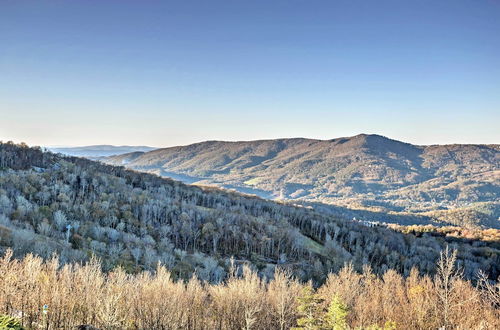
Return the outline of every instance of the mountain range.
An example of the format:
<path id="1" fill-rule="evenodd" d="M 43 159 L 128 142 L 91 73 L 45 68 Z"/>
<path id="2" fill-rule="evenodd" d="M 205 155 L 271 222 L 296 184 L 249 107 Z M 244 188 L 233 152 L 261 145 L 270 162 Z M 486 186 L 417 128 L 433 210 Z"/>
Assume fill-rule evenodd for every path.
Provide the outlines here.
<path id="1" fill-rule="evenodd" d="M 93 146 L 69 147 L 48 147 L 47 149 L 53 152 L 71 156 L 93 158 L 105 157 L 115 155 L 133 152 L 145 152 L 150 151 L 155 149 L 154 147 L 142 146 L 124 146 L 102 145 L 91 145 Z"/>
<path id="2" fill-rule="evenodd" d="M 190 279 L 194 273 L 200 279 L 219 283 L 232 272 L 232 265 L 249 265 L 263 276 L 271 277 L 276 267 L 285 268 L 298 279 L 323 283 L 330 272 L 338 272 L 347 262 L 361 272 L 368 264 L 377 275 L 391 269 L 409 276 L 415 266 L 424 274 L 434 274 L 440 250 L 452 245 L 467 278 L 473 278 L 481 269 L 493 280 L 500 274 L 499 231 L 494 229 L 467 230 L 459 227 L 446 227 L 378 225 L 349 219 L 330 214 L 319 208 L 301 207 L 286 201 L 277 202 L 216 188 L 186 185 L 178 181 L 86 159 L 45 152 L 40 148 L 30 148 L 25 144 L 0 143 L 0 256 L 8 249 L 13 249 L 13 257 L 20 258 L 29 253 L 49 258 L 55 253 L 59 255 L 59 262 L 87 262 L 92 255 L 99 257 L 106 271 L 120 265 L 125 271 L 133 273 L 144 269 L 153 271 L 160 262 L 168 267 L 175 278 Z"/>
<path id="3" fill-rule="evenodd" d="M 123 165 L 129 168 L 200 185 L 214 185 L 260 196 L 265 198 L 295 200 L 303 202 L 316 202 L 345 207 L 380 212 L 408 212 L 445 219 L 452 223 L 458 214 L 472 224 L 484 222 L 494 227 L 498 226 L 500 186 L 500 146 L 463 144 L 419 146 L 394 140 L 378 135 L 361 134 L 351 137 L 322 140 L 300 138 L 233 142 L 209 141 L 183 146 L 158 149 L 146 152 L 138 151 L 104 158 L 104 162 L 115 165 Z"/>

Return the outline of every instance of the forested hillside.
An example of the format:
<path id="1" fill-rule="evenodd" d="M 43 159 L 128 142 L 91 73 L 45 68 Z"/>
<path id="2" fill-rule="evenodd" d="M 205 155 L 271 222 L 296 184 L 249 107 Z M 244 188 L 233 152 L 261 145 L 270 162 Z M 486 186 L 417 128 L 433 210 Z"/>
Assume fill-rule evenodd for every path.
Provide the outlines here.
<path id="1" fill-rule="evenodd" d="M 473 278 L 480 268 L 494 280 L 499 276 L 500 258 L 498 240 L 476 238 L 438 233 L 430 229 L 418 234 L 404 233 L 383 227 L 371 227 L 304 208 L 241 195 L 213 188 L 200 188 L 150 174 L 141 173 L 80 158 L 65 157 L 22 145 L 2 142 L 0 149 L 0 246 L 13 248 L 15 255 L 19 257 L 31 251 L 46 258 L 56 251 L 63 262 L 87 260 L 93 253 L 103 259 L 105 270 L 120 265 L 130 272 L 146 269 L 154 269 L 159 261 L 170 269 L 175 277 L 189 278 L 195 272 L 201 279 L 217 282 L 226 277 L 232 258 L 236 264 L 249 264 L 262 275 L 271 276 L 277 264 L 285 267 L 301 280 L 313 279 L 315 283 L 321 283 L 329 272 L 338 270 L 347 262 L 351 262 L 358 271 L 365 265 L 370 265 L 375 273 L 380 274 L 389 269 L 408 275 L 412 267 L 416 267 L 423 273 L 432 274 L 440 250 L 448 244 L 458 249 L 458 260 L 468 278 Z"/>
<path id="2" fill-rule="evenodd" d="M 106 162 L 181 180 L 188 183 L 211 184 L 259 195 L 263 197 L 327 203 L 345 207 L 381 212 L 407 212 L 418 213 L 432 220 L 447 222 L 449 217 L 441 211 L 460 209 L 475 209 L 477 217 L 460 217 L 460 213 L 454 212 L 455 224 L 500 228 L 499 213 L 482 212 L 486 202 L 490 206 L 500 205 L 500 149 L 498 145 L 442 145 L 418 146 L 375 135 L 362 135 L 331 140 L 285 139 L 238 142 L 209 141 L 185 146 L 160 149 L 144 153 L 138 152 L 106 158 Z"/>

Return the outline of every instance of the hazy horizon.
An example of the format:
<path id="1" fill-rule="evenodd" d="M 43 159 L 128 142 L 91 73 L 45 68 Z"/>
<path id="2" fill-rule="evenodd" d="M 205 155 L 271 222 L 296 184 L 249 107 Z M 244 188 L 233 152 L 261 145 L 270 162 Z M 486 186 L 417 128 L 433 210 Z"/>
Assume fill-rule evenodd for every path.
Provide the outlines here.
<path id="1" fill-rule="evenodd" d="M 0 140 L 47 146 L 126 145 L 143 145 L 161 147 L 184 145 L 207 140 L 235 141 L 301 137 L 326 139 L 372 133 L 415 144 L 498 144 L 500 138 L 500 2 L 491 0 L 478 1 L 462 0 L 400 2 L 385 0 L 371 3 L 360 1 L 251 1 L 186 1 L 181 3 L 121 1 L 92 2 L 80 1 L 7 1 L 0 4 Z"/>
<path id="2" fill-rule="evenodd" d="M 263 138 L 240 140 L 233 140 L 209 139 L 199 140 L 181 144 L 169 145 L 159 145 L 129 144 L 111 144 L 107 143 L 72 145 L 47 145 L 27 143 L 26 141 L 15 141 L 6 139 L 0 140 L 4 142 L 11 141 L 15 143 L 26 143 L 31 146 L 37 146 L 56 149 L 57 148 L 71 148 L 94 147 L 100 147 L 104 146 L 115 147 L 149 147 L 157 149 L 180 146 L 185 146 L 209 141 L 226 142 L 247 142 L 267 140 L 292 139 L 303 139 L 320 140 L 325 141 L 344 138 L 349 138 L 360 135 L 379 135 L 389 139 L 412 144 L 415 145 L 449 145 L 453 144 L 476 145 L 498 145 L 498 142 L 488 143 L 429 143 L 425 144 L 412 142 L 402 139 L 398 139 L 380 134 L 374 133 L 359 133 L 347 136 L 339 136 L 328 138 L 313 138 L 301 136 L 289 137 Z"/>
<path id="3" fill-rule="evenodd" d="M 243 139 L 219 138 L 208 138 L 192 139 L 178 140 L 180 143 L 175 143 L 166 141 L 165 144 L 151 144 L 135 142 L 135 140 L 117 138 L 116 143 L 111 143 L 104 141 L 93 139 L 88 141 L 95 141 L 92 143 L 68 144 L 46 144 L 37 142 L 37 140 L 27 139 L 14 139 L 8 136 L 0 136 L 0 141 L 6 142 L 11 140 L 15 143 L 25 143 L 31 146 L 38 146 L 52 148 L 73 148 L 95 146 L 107 146 L 120 147 L 133 146 L 135 147 L 142 146 L 158 148 L 162 148 L 187 145 L 209 141 L 234 142 L 244 142 L 262 140 L 289 139 L 300 138 L 318 140 L 331 140 L 333 139 L 351 137 L 363 134 L 370 135 L 380 135 L 390 139 L 408 143 L 415 145 L 439 145 L 462 144 L 500 144 L 500 135 L 496 141 L 488 141 L 474 140 L 477 142 L 464 141 L 459 138 L 455 141 L 448 136 L 440 142 L 440 141 L 433 142 L 431 139 L 422 139 L 424 142 L 406 137 L 396 137 L 374 132 L 370 133 L 359 132 L 347 135 L 339 135 L 328 137 L 290 136 L 259 137 Z M 124 140 L 130 141 L 130 143 L 123 143 Z M 139 138 L 137 141 L 141 141 Z"/>

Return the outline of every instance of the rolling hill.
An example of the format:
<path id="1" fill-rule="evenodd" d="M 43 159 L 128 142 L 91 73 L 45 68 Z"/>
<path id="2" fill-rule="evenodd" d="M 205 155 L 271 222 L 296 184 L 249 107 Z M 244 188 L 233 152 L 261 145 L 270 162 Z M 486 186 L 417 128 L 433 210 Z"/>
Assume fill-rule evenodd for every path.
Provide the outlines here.
<path id="1" fill-rule="evenodd" d="M 419 146 L 390 139 L 382 136 L 361 134 L 356 136 L 329 140 L 316 140 L 300 138 L 237 142 L 208 141 L 185 146 L 166 148 L 145 152 L 136 152 L 104 158 L 105 163 L 128 166 L 127 167 L 201 185 L 215 185 L 268 198 L 284 199 L 326 203 L 345 207 L 382 212 L 406 212 L 423 214 L 440 218 L 449 210 L 465 209 L 469 210 L 484 209 L 484 202 L 491 212 L 486 214 L 488 226 L 496 226 L 499 218 L 498 206 L 500 193 L 500 145 L 439 145 Z"/>

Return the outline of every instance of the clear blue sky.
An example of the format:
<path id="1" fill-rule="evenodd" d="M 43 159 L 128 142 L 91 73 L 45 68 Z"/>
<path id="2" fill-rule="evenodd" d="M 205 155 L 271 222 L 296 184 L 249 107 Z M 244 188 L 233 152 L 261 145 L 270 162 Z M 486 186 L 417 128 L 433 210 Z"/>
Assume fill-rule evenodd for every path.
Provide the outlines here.
<path id="1" fill-rule="evenodd" d="M 42 1 L 2 0 L 0 4 L 0 139 L 42 145 L 122 144 L 169 146 L 211 139 L 243 140 L 297 136 L 326 139 L 363 133 L 376 133 L 414 143 L 500 143 L 500 0 L 365 1 L 292 1 L 237 1 L 123 1 Z"/>

